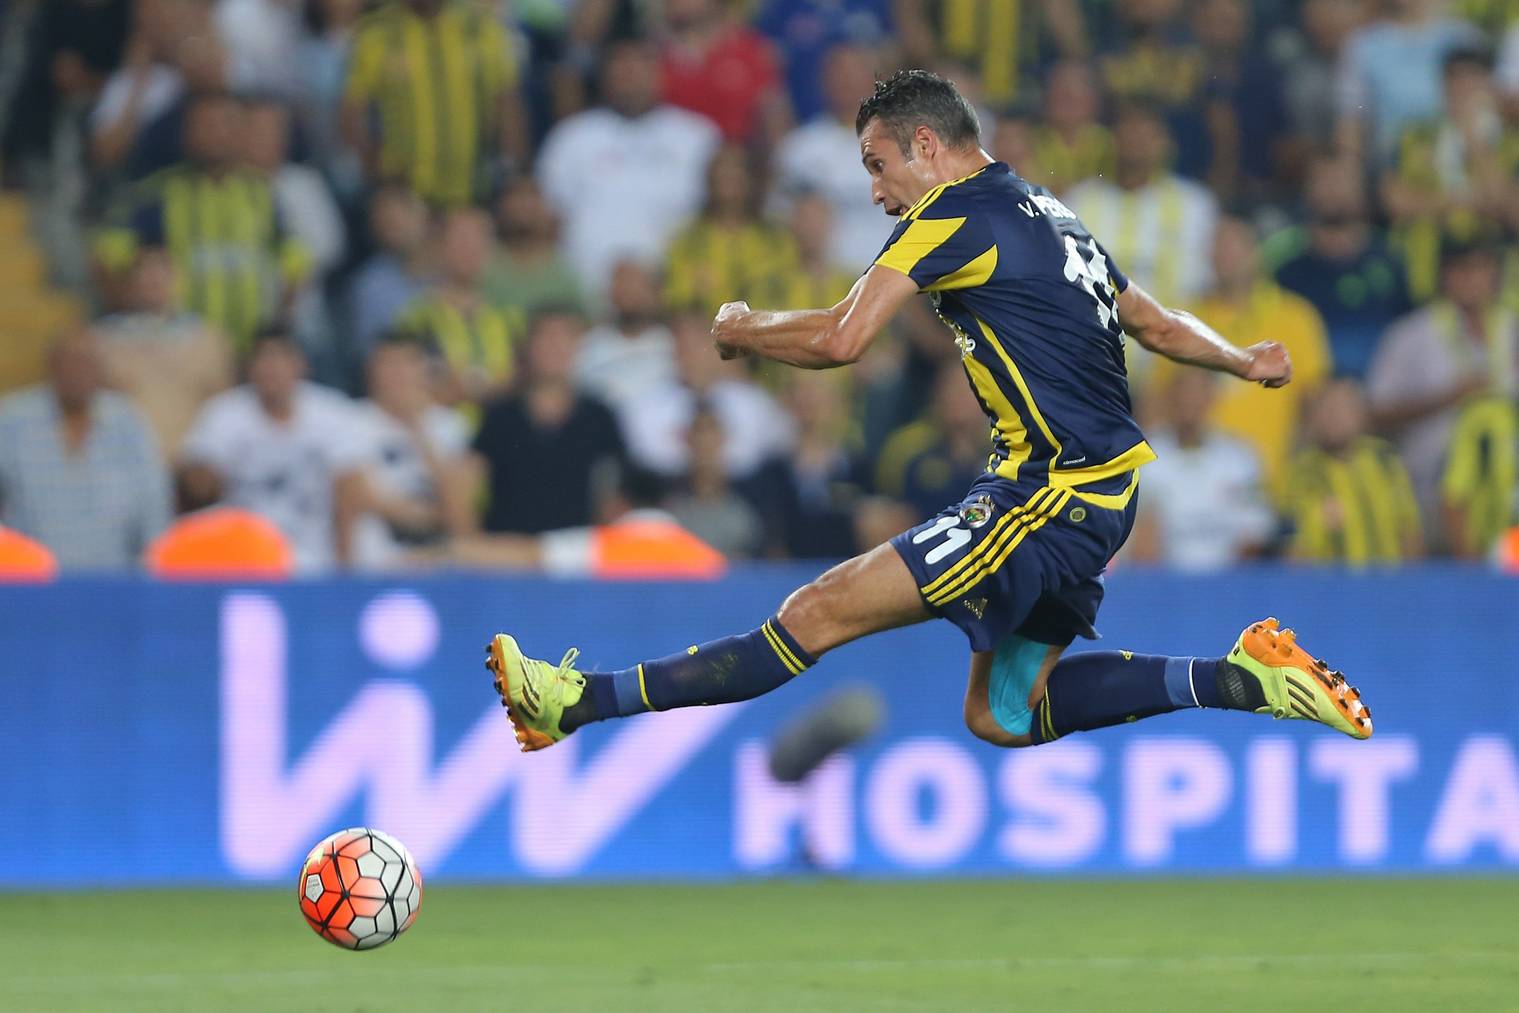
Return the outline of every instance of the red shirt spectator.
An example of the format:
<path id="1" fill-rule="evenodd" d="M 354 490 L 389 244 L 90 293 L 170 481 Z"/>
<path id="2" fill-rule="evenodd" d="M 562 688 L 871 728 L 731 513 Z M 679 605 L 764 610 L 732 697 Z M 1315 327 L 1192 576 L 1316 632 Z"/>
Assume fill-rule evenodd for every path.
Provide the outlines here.
<path id="1" fill-rule="evenodd" d="M 668 0 L 665 13 L 666 34 L 661 46 L 661 90 L 665 102 L 701 114 L 715 123 L 728 141 L 748 141 L 761 131 L 766 104 L 776 101 L 780 90 L 780 64 L 769 40 L 745 24 L 727 19 L 718 0 Z"/>

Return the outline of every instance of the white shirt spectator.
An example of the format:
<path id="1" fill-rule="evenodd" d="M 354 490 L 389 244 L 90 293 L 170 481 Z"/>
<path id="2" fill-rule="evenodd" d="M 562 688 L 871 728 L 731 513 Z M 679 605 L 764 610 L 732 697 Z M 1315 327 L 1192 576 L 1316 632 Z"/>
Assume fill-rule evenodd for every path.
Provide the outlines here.
<path id="1" fill-rule="evenodd" d="M 1065 200 L 1124 272 L 1164 305 L 1185 304 L 1202 296 L 1212 285 L 1211 251 L 1219 211 L 1215 197 L 1205 187 L 1173 174 L 1163 174 L 1136 190 L 1127 191 L 1104 179 L 1088 179 L 1073 186 Z"/>
<path id="2" fill-rule="evenodd" d="M 1169 432 L 1150 438 L 1158 459 L 1143 469 L 1141 511 L 1154 520 L 1161 564 L 1186 572 L 1217 572 L 1238 562 L 1246 548 L 1263 545 L 1273 532 L 1274 518 L 1263 491 L 1263 469 L 1257 453 L 1248 443 L 1215 431 L 1206 435 L 1199 446 L 1183 448 Z"/>
<path id="3" fill-rule="evenodd" d="M 668 328 L 656 323 L 629 338 L 613 324 L 602 324 L 586 332 L 575 363 L 575 383 L 581 390 L 597 398 L 618 413 L 628 409 L 647 391 L 666 388 L 677 381 L 677 370 L 672 337 Z"/>
<path id="4" fill-rule="evenodd" d="M 720 140 L 718 129 L 702 116 L 669 106 L 661 106 L 632 119 L 605 108 L 587 110 L 563 120 L 549 132 L 539 158 L 538 175 L 545 193 L 564 223 L 565 252 L 593 294 L 604 293 L 615 261 L 630 256 L 649 262 L 662 262 L 672 232 L 698 211 L 704 196 L 704 177 L 708 161 Z"/>
<path id="5" fill-rule="evenodd" d="M 358 402 L 354 408 L 353 438 L 364 450 L 363 474 L 370 485 L 380 492 L 409 499 L 439 502 L 440 495 L 415 433 L 370 400 Z M 353 562 L 357 569 L 379 570 L 393 568 L 401 561 L 407 545 L 381 517 L 368 513 L 357 520 L 354 531 Z M 469 428 L 459 413 L 437 406 L 428 409 L 421 423 L 422 434 L 435 457 L 455 461 L 466 453 L 470 439 Z"/>
<path id="6" fill-rule="evenodd" d="M 1337 91 L 1341 118 L 1364 122 L 1370 131 L 1367 153 L 1371 160 L 1383 163 L 1393 155 L 1397 143 L 1407 126 L 1440 116 L 1442 101 L 1441 67 L 1446 54 L 1461 45 L 1480 43 L 1480 36 L 1470 24 L 1452 19 L 1438 17 L 1415 24 L 1378 20 L 1355 31 L 1347 41 L 1342 54 Z"/>
<path id="7" fill-rule="evenodd" d="M 1509 27 L 1504 36 L 1495 68 L 1495 77 L 1499 90 L 1512 99 L 1519 98 L 1519 21 Z"/>
<path id="8" fill-rule="evenodd" d="M 334 515 L 336 480 L 364 465 L 364 445 L 354 437 L 356 408 L 345 394 L 303 381 L 295 391 L 293 415 L 285 424 L 268 417 L 251 388 L 244 386 L 219 394 L 207 402 L 185 440 L 183 458 L 214 467 L 222 477 L 225 502 L 261 513 L 290 539 L 298 573 L 315 573 L 332 568 L 336 558 Z"/>
<path id="9" fill-rule="evenodd" d="M 146 82 L 142 90 L 136 121 L 139 129 L 169 111 L 185 94 L 185 80 L 178 70 L 161 63 L 154 63 L 145 68 L 124 65 L 110 76 L 90 114 L 91 133 L 98 134 L 113 126 L 126 112 L 137 74 L 146 74 Z"/>
<path id="10" fill-rule="evenodd" d="M 724 467 L 729 477 L 739 479 L 752 475 L 767 459 L 789 452 L 795 440 L 794 422 L 772 397 L 755 384 L 726 379 L 715 384 L 701 395 L 716 414 L 727 437 L 724 444 Z M 697 393 L 678 383 L 659 388 L 650 388 L 617 412 L 631 458 L 641 465 L 667 476 L 679 475 L 687 471 L 689 455 L 686 433 L 697 406 Z"/>
<path id="11" fill-rule="evenodd" d="M 214 14 L 217 35 L 230 56 L 229 85 L 238 92 L 277 94 L 286 97 L 295 97 L 301 82 L 297 64 L 298 44 L 303 34 L 299 4 L 288 0 L 218 0 Z"/>
<path id="12" fill-rule="evenodd" d="M 57 399 L 50 387 L 36 386 L 0 399 L 0 523 L 42 542 L 53 552 L 63 570 L 99 570 L 132 568 L 152 540 L 167 526 L 170 515 L 170 496 L 166 469 L 147 421 L 125 396 L 114 392 L 99 392 L 92 403 L 89 433 L 76 452 L 65 447 Z"/>
<path id="13" fill-rule="evenodd" d="M 824 114 L 789 132 L 782 140 L 776 155 L 781 199 L 794 192 L 815 191 L 827 201 L 834 213 L 830 259 L 841 268 L 862 273 L 869 267 L 891 233 L 894 223 L 871 199 L 868 181 L 859 166 L 859 140 L 852 127 Z"/>
<path id="14" fill-rule="evenodd" d="M 309 252 L 318 273 L 324 275 L 336 268 L 343 259 L 345 250 L 345 228 L 341 214 L 322 174 L 313 167 L 288 162 L 279 168 L 270 181 L 276 205 L 282 224 Z"/>

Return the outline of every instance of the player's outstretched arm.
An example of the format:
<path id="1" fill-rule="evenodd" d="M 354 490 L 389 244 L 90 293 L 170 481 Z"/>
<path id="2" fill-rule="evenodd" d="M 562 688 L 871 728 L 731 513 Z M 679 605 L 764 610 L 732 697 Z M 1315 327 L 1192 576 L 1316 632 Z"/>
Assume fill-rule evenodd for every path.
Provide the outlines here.
<path id="1" fill-rule="evenodd" d="M 716 316 L 711 333 L 724 359 L 752 354 L 808 369 L 829 369 L 857 361 L 905 302 L 919 290 L 910 277 L 889 268 L 874 266 L 861 277 L 842 301 L 828 309 L 785 311 L 756 311 L 743 302 L 724 303 Z"/>
<path id="2" fill-rule="evenodd" d="M 1230 374 L 1271 387 L 1282 387 L 1292 379 L 1292 366 L 1285 348 L 1275 341 L 1261 342 L 1242 349 L 1230 343 L 1205 323 L 1189 313 L 1165 308 L 1133 281 L 1118 296 L 1119 318 L 1126 332 L 1146 348 L 1172 360 Z"/>

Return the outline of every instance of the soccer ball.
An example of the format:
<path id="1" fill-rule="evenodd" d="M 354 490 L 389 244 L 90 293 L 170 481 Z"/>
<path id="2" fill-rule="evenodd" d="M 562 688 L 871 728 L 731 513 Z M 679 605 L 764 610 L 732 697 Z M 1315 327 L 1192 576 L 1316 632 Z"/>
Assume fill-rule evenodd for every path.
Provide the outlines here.
<path id="1" fill-rule="evenodd" d="M 371 949 L 387 943 L 411 926 L 417 915 L 423 893 L 420 871 L 406 848 L 393 837 L 378 830 L 361 827 L 339 831 L 319 843 L 309 853 L 302 867 L 298 887 L 300 909 L 308 924 L 320 936 L 337 946 L 356 950 Z"/>

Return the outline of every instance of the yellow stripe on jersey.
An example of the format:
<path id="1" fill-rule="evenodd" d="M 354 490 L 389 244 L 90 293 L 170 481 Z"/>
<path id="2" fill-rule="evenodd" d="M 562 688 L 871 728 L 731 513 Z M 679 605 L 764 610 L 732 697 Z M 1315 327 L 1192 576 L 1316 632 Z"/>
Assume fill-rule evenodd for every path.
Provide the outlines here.
<path id="1" fill-rule="evenodd" d="M 987 251 L 953 272 L 942 277 L 937 281 L 923 288 L 924 292 L 934 292 L 975 287 L 986 283 L 994 272 L 998 262 L 998 248 L 994 245 Z M 915 225 L 922 224 L 920 219 Z"/>
<path id="2" fill-rule="evenodd" d="M 944 219 L 915 219 L 897 240 L 879 256 L 875 263 L 890 268 L 908 276 L 921 260 L 932 253 L 955 233 L 967 220 L 963 217 Z"/>
<path id="3" fill-rule="evenodd" d="M 992 431 L 1000 439 L 1007 456 L 995 473 L 1010 480 L 1016 480 L 1020 466 L 1030 458 L 1032 451 L 1026 427 L 1021 416 L 1009 401 L 989 369 L 973 356 L 964 356 L 962 363 L 977 395 L 996 418 Z"/>
<path id="4" fill-rule="evenodd" d="M 1051 461 L 1057 460 L 1063 451 L 1060 441 L 1056 437 L 1040 411 L 1025 380 L 1015 363 L 985 321 L 976 317 L 976 322 L 981 333 L 991 348 L 995 351 L 1021 395 L 1037 427 L 1052 448 Z"/>

